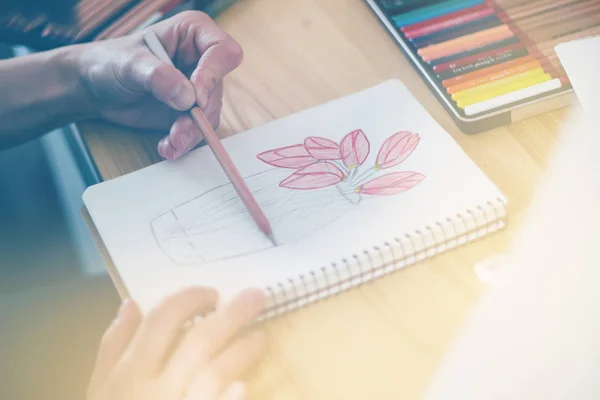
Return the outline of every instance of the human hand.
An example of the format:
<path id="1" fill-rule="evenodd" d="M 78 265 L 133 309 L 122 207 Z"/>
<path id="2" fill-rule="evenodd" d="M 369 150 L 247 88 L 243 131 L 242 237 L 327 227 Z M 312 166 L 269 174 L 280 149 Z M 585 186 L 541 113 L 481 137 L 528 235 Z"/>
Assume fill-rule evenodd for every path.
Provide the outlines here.
<path id="1" fill-rule="evenodd" d="M 87 400 L 239 400 L 245 398 L 245 386 L 240 380 L 262 357 L 265 345 L 261 332 L 241 332 L 260 314 L 266 302 L 261 291 L 249 290 L 242 293 L 228 304 L 214 311 L 218 300 L 218 294 L 213 290 L 202 288 L 191 288 L 167 298 L 144 319 L 133 301 L 124 303 L 116 319 L 106 332 L 103 338 L 88 391 Z M 202 315 L 191 324 L 198 315 Z"/>
<path id="2" fill-rule="evenodd" d="M 243 56 L 242 48 L 206 14 L 196 11 L 186 11 L 150 27 L 156 33 L 176 67 L 159 60 L 144 43 L 142 31 L 120 38 L 80 46 L 77 58 L 85 95 L 90 108 L 98 110 L 99 117 L 126 126 L 145 129 L 170 129 L 169 134 L 159 142 L 158 149 L 160 155 L 168 159 L 176 159 L 190 150 L 202 140 L 202 134 L 185 111 L 197 104 L 204 112 L 212 126 L 216 129 L 220 122 L 223 91 L 223 78 L 241 64 Z"/>

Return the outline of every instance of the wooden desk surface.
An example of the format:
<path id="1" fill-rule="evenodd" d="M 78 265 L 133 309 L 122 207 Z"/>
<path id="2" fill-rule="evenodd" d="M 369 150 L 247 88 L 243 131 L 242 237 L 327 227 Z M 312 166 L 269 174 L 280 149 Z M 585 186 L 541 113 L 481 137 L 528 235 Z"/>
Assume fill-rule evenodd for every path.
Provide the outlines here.
<path id="1" fill-rule="evenodd" d="M 474 272 L 474 264 L 490 255 L 503 250 L 510 240 L 528 203 L 567 110 L 563 109 L 472 137 L 461 133 L 364 3 L 360 0 L 241 0 L 217 20 L 245 48 L 245 62 L 226 80 L 221 135 L 227 136 L 364 88 L 393 77 L 400 78 L 433 116 L 509 198 L 509 227 L 501 233 L 439 257 L 268 323 L 271 350 L 266 361 L 253 376 L 251 382 L 253 399 L 415 399 L 421 396 L 463 320 L 483 289 Z M 132 132 L 98 123 L 88 123 L 80 128 L 103 178 L 110 179 L 159 161 L 155 148 L 162 134 Z"/>

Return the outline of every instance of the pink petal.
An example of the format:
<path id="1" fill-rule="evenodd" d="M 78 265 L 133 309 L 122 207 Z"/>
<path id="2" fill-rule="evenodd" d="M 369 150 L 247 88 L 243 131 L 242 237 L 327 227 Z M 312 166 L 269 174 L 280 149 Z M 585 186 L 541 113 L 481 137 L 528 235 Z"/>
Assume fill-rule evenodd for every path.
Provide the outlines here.
<path id="1" fill-rule="evenodd" d="M 307 166 L 317 161 L 317 160 L 310 155 L 303 144 L 300 144 L 267 151 L 259 154 L 257 156 L 260 160 L 270 165 L 278 167 L 295 169 Z"/>
<path id="2" fill-rule="evenodd" d="M 379 151 L 376 162 L 376 166 L 382 169 L 389 168 L 399 164 L 408 158 L 420 142 L 420 138 L 418 134 L 413 134 L 409 132 L 398 132 L 386 140 Z"/>
<path id="3" fill-rule="evenodd" d="M 345 165 L 350 169 L 356 168 L 364 163 L 370 151 L 370 144 L 365 134 L 360 129 L 351 132 L 342 139 L 340 146 L 340 155 Z"/>
<path id="4" fill-rule="evenodd" d="M 293 173 L 279 184 L 279 186 L 291 189 L 304 190 L 318 189 L 329 186 L 335 185 L 343 180 L 344 174 L 338 167 L 328 162 L 317 162 L 301 169 Z"/>
<path id="5" fill-rule="evenodd" d="M 369 195 L 394 195 L 410 189 L 420 183 L 426 176 L 416 172 L 394 172 L 396 173 L 391 173 L 381 176 L 370 181 L 361 186 L 358 190 L 359 193 Z"/>
<path id="6" fill-rule="evenodd" d="M 324 160 L 336 160 L 341 158 L 340 154 L 339 145 L 335 142 L 329 139 L 320 137 L 310 137 L 305 140 L 304 145 L 308 153 L 313 157 L 317 159 Z"/>

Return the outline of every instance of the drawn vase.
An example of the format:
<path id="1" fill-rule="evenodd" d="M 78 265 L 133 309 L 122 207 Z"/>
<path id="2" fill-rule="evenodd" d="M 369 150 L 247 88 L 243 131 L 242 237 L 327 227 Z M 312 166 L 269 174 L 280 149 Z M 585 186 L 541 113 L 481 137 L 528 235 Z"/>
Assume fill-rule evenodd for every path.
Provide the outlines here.
<path id="1" fill-rule="evenodd" d="M 207 191 L 192 199 L 175 207 L 155 218 L 150 225 L 160 249 L 177 265 L 200 265 L 251 254 L 270 249 L 273 245 L 258 229 L 239 197 L 233 186 L 229 183 Z M 279 187 L 279 183 L 291 174 L 290 170 L 276 168 L 246 178 L 246 182 L 271 224 L 280 246 L 300 239 L 328 225 L 347 214 L 356 211 L 361 200 L 358 194 L 342 182 L 335 186 L 311 190 L 295 190 Z"/>

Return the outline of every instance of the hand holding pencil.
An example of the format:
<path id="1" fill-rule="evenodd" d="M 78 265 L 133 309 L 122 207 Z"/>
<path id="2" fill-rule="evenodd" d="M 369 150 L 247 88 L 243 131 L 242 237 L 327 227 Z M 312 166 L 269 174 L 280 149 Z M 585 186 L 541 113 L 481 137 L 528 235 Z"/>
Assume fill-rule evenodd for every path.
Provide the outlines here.
<path id="1" fill-rule="evenodd" d="M 88 109 L 98 110 L 103 118 L 123 125 L 146 129 L 170 129 L 170 134 L 158 143 L 158 152 L 166 159 L 175 160 L 196 146 L 204 137 L 258 228 L 276 245 L 270 224 L 213 129 L 219 124 L 222 100 L 222 78 L 241 63 L 242 51 L 239 45 L 223 31 L 204 13 L 191 11 L 182 13 L 149 28 L 143 32 L 85 47 L 78 58 L 82 71 L 82 80 L 89 88 L 84 91 L 93 95 L 85 102 L 92 103 Z"/>
<path id="2" fill-rule="evenodd" d="M 271 227 L 266 217 L 231 159 L 202 111 L 198 106 L 193 106 L 189 113 L 193 121 L 203 134 L 209 146 L 240 197 L 245 206 L 259 228 L 276 247 L 277 245 Z M 170 58 L 157 36 L 151 29 L 144 34 L 145 42 L 155 55 L 161 60 L 172 65 Z"/>
<path id="3" fill-rule="evenodd" d="M 185 11 L 147 28 L 157 35 L 176 66 L 164 62 L 153 54 L 144 42 L 141 32 L 122 37 L 84 45 L 77 48 L 76 61 L 84 87 L 85 105 L 98 117 L 120 125 L 148 130 L 169 131 L 168 135 L 159 143 L 158 152 L 164 158 L 174 160 L 191 150 L 203 139 L 202 134 L 187 112 L 194 104 L 198 105 L 213 128 L 217 128 L 220 122 L 223 89 L 222 79 L 241 64 L 243 54 L 240 45 L 226 33 L 206 14 L 196 11 Z"/>

